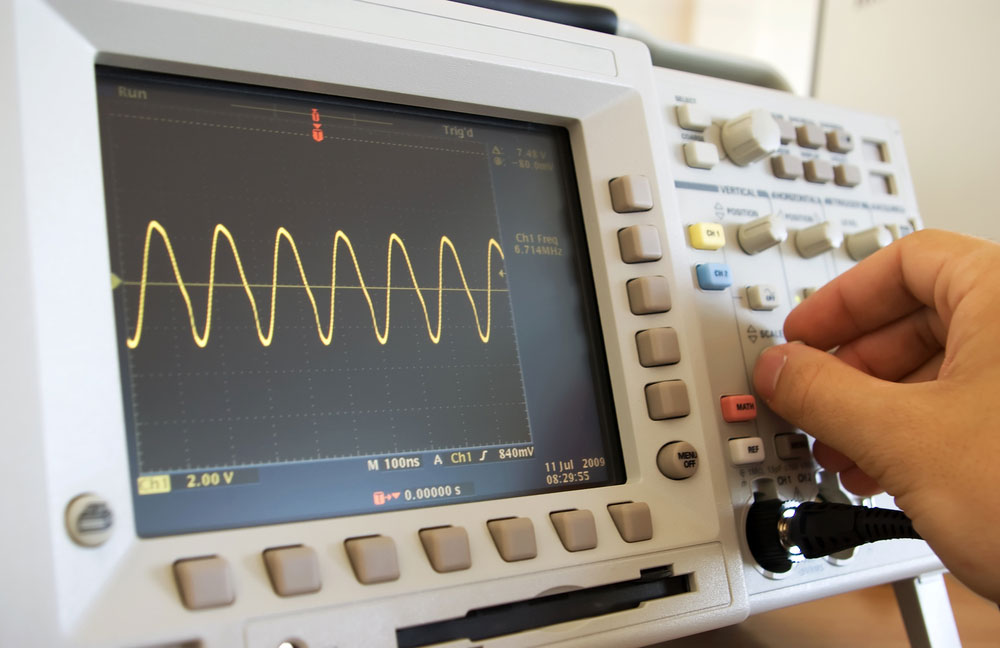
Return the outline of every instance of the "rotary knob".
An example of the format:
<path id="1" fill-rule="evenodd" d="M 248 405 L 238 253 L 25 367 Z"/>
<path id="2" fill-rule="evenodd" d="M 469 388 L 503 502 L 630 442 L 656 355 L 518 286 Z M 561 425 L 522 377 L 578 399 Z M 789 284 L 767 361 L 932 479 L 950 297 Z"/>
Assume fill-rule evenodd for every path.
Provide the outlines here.
<path id="1" fill-rule="evenodd" d="M 754 220 L 741 226 L 738 231 L 738 241 L 742 249 L 748 254 L 756 254 L 784 241 L 787 237 L 787 231 L 779 215 L 769 215 Z"/>
<path id="2" fill-rule="evenodd" d="M 819 223 L 798 231 L 795 236 L 795 246 L 802 257 L 811 258 L 833 249 L 839 248 L 843 242 L 843 232 L 835 225 L 829 221 Z"/>
<path id="3" fill-rule="evenodd" d="M 872 228 L 852 234 L 846 236 L 846 248 L 849 256 L 855 261 L 859 261 L 882 248 L 886 247 L 893 242 L 893 238 L 888 229 L 883 226 L 877 226 Z"/>
<path id="4" fill-rule="evenodd" d="M 776 151 L 780 144 L 780 128 L 777 122 L 766 110 L 757 109 L 727 121 L 721 130 L 721 139 L 725 150 L 730 159 L 737 165 L 744 166 L 763 158 Z"/>

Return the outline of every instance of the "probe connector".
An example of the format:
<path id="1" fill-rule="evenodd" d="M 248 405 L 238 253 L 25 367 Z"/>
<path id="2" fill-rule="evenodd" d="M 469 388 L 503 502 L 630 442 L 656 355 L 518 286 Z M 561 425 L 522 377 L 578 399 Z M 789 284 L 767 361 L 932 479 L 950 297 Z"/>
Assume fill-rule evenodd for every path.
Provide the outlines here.
<path id="1" fill-rule="evenodd" d="M 827 556 L 871 542 L 893 539 L 922 539 L 913 527 L 912 522 L 902 511 L 826 502 L 802 502 L 768 499 L 755 501 L 749 511 L 746 530 L 749 549 L 755 560 L 765 569 L 774 573 L 784 573 L 791 569 L 793 563 L 808 559 Z"/>

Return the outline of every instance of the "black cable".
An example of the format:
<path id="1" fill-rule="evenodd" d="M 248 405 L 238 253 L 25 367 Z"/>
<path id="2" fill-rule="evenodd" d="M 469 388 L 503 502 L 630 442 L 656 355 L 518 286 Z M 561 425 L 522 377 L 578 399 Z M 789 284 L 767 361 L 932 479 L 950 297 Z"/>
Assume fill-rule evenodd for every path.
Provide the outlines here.
<path id="1" fill-rule="evenodd" d="M 749 511 L 746 530 L 749 549 L 755 560 L 768 571 L 779 573 L 788 571 L 794 561 L 827 556 L 871 542 L 893 539 L 921 539 L 907 516 L 902 511 L 826 502 L 788 502 L 773 499 L 754 502 Z"/>
<path id="2" fill-rule="evenodd" d="M 562 2 L 554 0 L 452 0 L 461 3 L 567 25 L 610 34 L 616 34 L 618 27 L 618 16 L 613 10 L 599 6 Z"/>

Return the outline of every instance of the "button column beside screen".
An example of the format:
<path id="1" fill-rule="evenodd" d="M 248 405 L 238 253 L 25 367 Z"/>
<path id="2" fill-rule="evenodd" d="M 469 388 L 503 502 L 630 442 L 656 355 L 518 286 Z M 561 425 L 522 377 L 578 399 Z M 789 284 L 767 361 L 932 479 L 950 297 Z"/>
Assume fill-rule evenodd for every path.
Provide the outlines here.
<path id="1" fill-rule="evenodd" d="M 670 479 L 677 480 L 687 479 L 695 474 L 699 465 L 698 452 L 691 443 L 684 441 L 672 441 L 661 448 L 657 455 L 657 466 L 662 474 Z"/>
<path id="2" fill-rule="evenodd" d="M 626 175 L 613 179 L 609 184 L 613 210 L 619 213 L 649 211 L 653 206 L 652 190 L 649 181 L 645 176 L 637 175 Z"/>
<path id="3" fill-rule="evenodd" d="M 662 420 L 687 416 L 691 412 L 686 384 L 681 380 L 668 380 L 646 385 L 645 391 L 649 416 L 655 420 Z"/>
<path id="4" fill-rule="evenodd" d="M 644 330 L 637 333 L 636 338 L 637 350 L 640 364 L 645 367 L 661 366 L 675 364 L 680 361 L 680 349 L 678 336 L 675 329 L 668 327 L 657 328 Z"/>
<path id="5" fill-rule="evenodd" d="M 658 229 L 651 225 L 636 225 L 620 229 L 618 234 L 621 257 L 625 263 L 641 263 L 659 260 L 662 256 L 662 252 Z"/>
<path id="6" fill-rule="evenodd" d="M 632 279 L 626 283 L 631 313 L 638 315 L 642 315 L 668 312 L 672 305 L 669 282 L 664 276 L 645 276 Z"/>

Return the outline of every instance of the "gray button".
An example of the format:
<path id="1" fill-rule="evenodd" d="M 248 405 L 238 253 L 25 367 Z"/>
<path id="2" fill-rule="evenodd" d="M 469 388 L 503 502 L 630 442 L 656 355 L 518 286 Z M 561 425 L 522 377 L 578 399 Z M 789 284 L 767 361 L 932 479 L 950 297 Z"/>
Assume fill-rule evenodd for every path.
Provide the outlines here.
<path id="1" fill-rule="evenodd" d="M 659 260 L 662 256 L 659 233 L 656 227 L 652 225 L 635 225 L 619 230 L 618 235 L 622 260 L 627 263 L 649 262 Z"/>
<path id="2" fill-rule="evenodd" d="M 746 293 L 748 304 L 751 310 L 762 311 L 768 311 L 773 310 L 780 306 L 780 301 L 779 294 L 775 286 L 770 284 L 758 284 L 747 286 Z"/>
<path id="3" fill-rule="evenodd" d="M 679 480 L 687 479 L 695 474 L 698 468 L 698 454 L 693 445 L 684 441 L 675 441 L 667 444 L 660 449 L 657 456 L 657 465 L 662 474 L 670 479 Z"/>
<path id="4" fill-rule="evenodd" d="M 894 174 L 879 172 L 869 172 L 870 191 L 874 194 L 878 194 L 897 195 L 898 191 Z"/>
<path id="5" fill-rule="evenodd" d="M 607 506 L 608 510 L 623 540 L 627 542 L 638 542 L 651 539 L 653 534 L 649 504 L 642 502 L 626 502 Z"/>
<path id="6" fill-rule="evenodd" d="M 660 313 L 669 311 L 671 307 L 670 289 L 668 280 L 662 276 L 646 276 L 633 279 L 627 282 L 627 289 L 631 313 L 638 315 Z"/>
<path id="7" fill-rule="evenodd" d="M 830 162 L 820 159 L 815 159 L 804 162 L 804 174 L 807 181 L 815 183 L 827 183 L 834 180 L 834 175 L 833 166 Z"/>
<path id="8" fill-rule="evenodd" d="M 312 548 L 304 546 L 292 546 L 265 550 L 263 556 L 274 590 L 279 596 L 290 596 L 316 592 L 321 589 L 321 580 L 318 560 L 316 552 Z"/>
<path id="9" fill-rule="evenodd" d="M 507 562 L 511 562 L 535 558 L 537 554 L 535 536 L 531 520 L 527 518 L 507 518 L 487 521 L 487 525 L 500 556 Z"/>
<path id="10" fill-rule="evenodd" d="M 779 127 L 781 144 L 788 144 L 796 139 L 796 134 L 795 125 L 789 120 L 782 118 L 774 118 Z"/>
<path id="11" fill-rule="evenodd" d="M 690 408 L 686 384 L 681 380 L 669 380 L 646 385 L 645 389 L 648 411 L 651 418 L 655 420 L 662 420 L 687 416 L 690 412 Z"/>
<path id="12" fill-rule="evenodd" d="M 464 527 L 449 526 L 424 529 L 419 531 L 419 536 L 424 549 L 431 564 L 435 571 L 443 573 L 468 569 L 471 565 L 471 556 L 468 535 Z"/>
<path id="13" fill-rule="evenodd" d="M 719 164 L 720 158 L 718 149 L 715 144 L 708 142 L 689 141 L 684 143 L 682 148 L 686 164 L 693 168 L 709 170 Z"/>
<path id="14" fill-rule="evenodd" d="M 810 457 L 810 451 L 808 439 L 806 435 L 799 433 L 777 434 L 774 439 L 775 447 L 778 458 L 785 460 L 805 459 Z"/>
<path id="15" fill-rule="evenodd" d="M 685 103 L 676 106 L 676 113 L 679 126 L 684 129 L 701 132 L 707 129 L 711 124 L 711 118 L 706 110 L 695 104 Z"/>
<path id="16" fill-rule="evenodd" d="M 396 550 L 394 542 L 390 537 L 378 535 L 349 539 L 345 541 L 345 547 L 353 570 L 358 581 L 364 584 L 372 584 L 398 580 L 400 574 Z"/>
<path id="17" fill-rule="evenodd" d="M 808 123 L 800 125 L 796 129 L 797 143 L 804 148 L 816 149 L 822 147 L 826 141 L 825 133 L 821 127 L 815 124 Z"/>
<path id="18" fill-rule="evenodd" d="M 853 187 L 860 184 L 862 178 L 860 170 L 857 166 L 849 164 L 842 164 L 834 167 L 834 180 L 837 185 L 847 187 Z"/>
<path id="19" fill-rule="evenodd" d="M 804 172 L 801 158 L 788 154 L 782 154 L 771 157 L 772 170 L 776 177 L 784 179 L 794 180 L 802 177 Z"/>
<path id="20" fill-rule="evenodd" d="M 680 362 L 680 353 L 678 336 L 675 329 L 667 327 L 643 330 L 636 334 L 636 340 L 640 364 L 645 367 L 660 366 L 674 364 Z"/>
<path id="21" fill-rule="evenodd" d="M 827 146 L 831 151 L 838 153 L 848 153 L 854 149 L 854 142 L 852 136 L 848 133 L 840 129 L 830 131 L 826 134 Z"/>
<path id="22" fill-rule="evenodd" d="M 653 207 L 652 193 L 649 181 L 645 176 L 637 175 L 628 175 L 613 179 L 609 185 L 613 209 L 620 213 L 647 211 Z"/>
<path id="23" fill-rule="evenodd" d="M 235 599 L 234 585 L 228 564 L 223 558 L 214 556 L 177 560 L 172 567 L 183 604 L 189 609 L 196 610 L 231 605 Z"/>
<path id="24" fill-rule="evenodd" d="M 592 549 L 597 546 L 596 526 L 592 512 L 588 510 L 571 510 L 551 513 L 550 518 L 564 547 L 569 551 L 573 552 Z"/>

